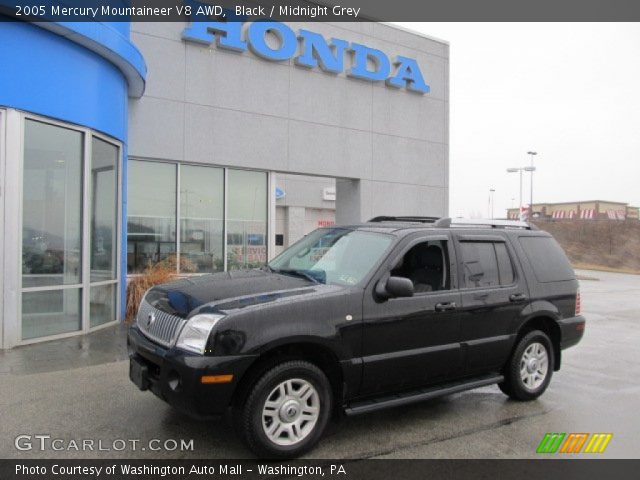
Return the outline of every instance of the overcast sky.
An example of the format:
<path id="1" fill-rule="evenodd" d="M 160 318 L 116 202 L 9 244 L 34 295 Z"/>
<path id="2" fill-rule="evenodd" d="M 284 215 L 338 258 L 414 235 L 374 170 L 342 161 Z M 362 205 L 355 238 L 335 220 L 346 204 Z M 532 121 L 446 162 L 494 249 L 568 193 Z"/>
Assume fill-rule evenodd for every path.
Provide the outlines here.
<path id="1" fill-rule="evenodd" d="M 505 172 L 506 168 L 528 164 L 527 150 L 536 150 L 534 184 L 534 203 L 596 199 L 622 201 L 640 207 L 640 24 L 519 23 L 401 23 L 406 27 L 450 42 L 450 214 L 467 216 L 475 214 L 488 215 L 488 189 L 495 188 L 495 215 L 505 217 L 505 208 L 518 203 L 519 191 L 518 174 Z M 525 172 L 524 203 L 529 204 L 529 174 Z"/>

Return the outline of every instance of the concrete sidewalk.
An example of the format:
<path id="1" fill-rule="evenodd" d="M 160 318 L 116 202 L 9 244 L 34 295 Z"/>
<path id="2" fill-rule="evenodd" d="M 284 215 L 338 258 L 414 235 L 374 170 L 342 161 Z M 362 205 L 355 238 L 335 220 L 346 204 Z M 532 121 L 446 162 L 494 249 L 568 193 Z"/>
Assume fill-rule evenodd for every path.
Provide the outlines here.
<path id="1" fill-rule="evenodd" d="M 19 347 L 9 350 L 0 350 L 0 379 L 4 373 L 18 375 L 59 371 L 92 366 L 120 361 L 127 359 L 126 338 L 127 325 L 123 324 L 104 328 L 89 334 Z"/>

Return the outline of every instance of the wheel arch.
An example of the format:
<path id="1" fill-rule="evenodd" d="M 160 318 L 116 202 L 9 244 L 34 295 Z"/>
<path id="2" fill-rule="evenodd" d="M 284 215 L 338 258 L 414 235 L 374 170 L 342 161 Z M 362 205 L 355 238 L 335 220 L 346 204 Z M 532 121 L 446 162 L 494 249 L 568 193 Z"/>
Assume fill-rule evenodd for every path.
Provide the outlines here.
<path id="1" fill-rule="evenodd" d="M 265 348 L 244 373 L 233 395 L 232 404 L 235 407 L 242 404 L 251 390 L 251 386 L 265 373 L 279 363 L 290 360 L 302 360 L 311 363 L 323 371 L 331 384 L 335 406 L 339 405 L 342 399 L 344 377 L 340 361 L 331 348 L 325 344 L 306 339 L 282 343 Z"/>
<path id="2" fill-rule="evenodd" d="M 561 349 L 560 345 L 561 341 L 561 330 L 559 325 L 555 318 L 552 315 L 540 313 L 530 317 L 522 324 L 517 333 L 516 341 L 514 343 L 514 349 L 520 339 L 533 330 L 540 330 L 547 334 L 551 340 L 554 357 L 554 371 L 559 371 L 561 364 Z"/>

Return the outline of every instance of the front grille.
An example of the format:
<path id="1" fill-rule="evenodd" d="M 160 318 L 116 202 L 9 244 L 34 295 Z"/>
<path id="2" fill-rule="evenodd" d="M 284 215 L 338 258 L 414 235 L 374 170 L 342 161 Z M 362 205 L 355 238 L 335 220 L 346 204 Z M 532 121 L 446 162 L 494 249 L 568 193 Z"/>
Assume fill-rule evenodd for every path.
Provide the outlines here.
<path id="1" fill-rule="evenodd" d="M 142 333 L 150 339 L 164 346 L 169 347 L 175 344 L 178 335 L 186 321 L 185 319 L 172 315 L 157 309 L 152 306 L 147 302 L 143 300 L 138 311 L 137 319 L 137 323 Z"/>

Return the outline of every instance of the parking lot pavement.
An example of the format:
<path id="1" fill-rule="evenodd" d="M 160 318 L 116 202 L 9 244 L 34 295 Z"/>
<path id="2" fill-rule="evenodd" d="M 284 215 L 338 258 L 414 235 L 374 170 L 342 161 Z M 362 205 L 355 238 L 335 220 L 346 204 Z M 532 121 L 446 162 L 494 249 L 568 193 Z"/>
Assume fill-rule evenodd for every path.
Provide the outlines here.
<path id="1" fill-rule="evenodd" d="M 538 401 L 523 403 L 510 401 L 494 386 L 454 395 L 420 404 L 347 419 L 333 425 L 318 447 L 309 456 L 317 458 L 516 458 L 536 457 L 535 449 L 546 432 L 611 432 L 614 436 L 602 458 L 637 458 L 640 451 L 640 417 L 636 414 L 640 394 L 640 276 L 595 272 L 579 272 L 596 280 L 581 280 L 583 312 L 587 319 L 585 337 L 579 345 L 564 352 L 561 371 L 555 373 L 548 391 Z M 0 354 L 0 379 L 3 385 L 0 400 L 0 458 L 62 457 L 111 458 L 242 458 L 250 455 L 240 444 L 227 422 L 199 422 L 180 415 L 148 392 L 140 392 L 129 382 L 122 327 L 115 327 L 89 336 L 19 348 Z M 20 434 L 44 434 L 67 441 L 88 439 L 103 440 L 102 447 L 112 447 L 117 439 L 126 439 L 128 447 L 122 451 L 17 451 L 13 440 Z M 194 451 L 151 451 L 147 446 L 150 439 L 193 440 Z M 137 452 L 129 448 L 131 439 L 140 439 Z"/>

